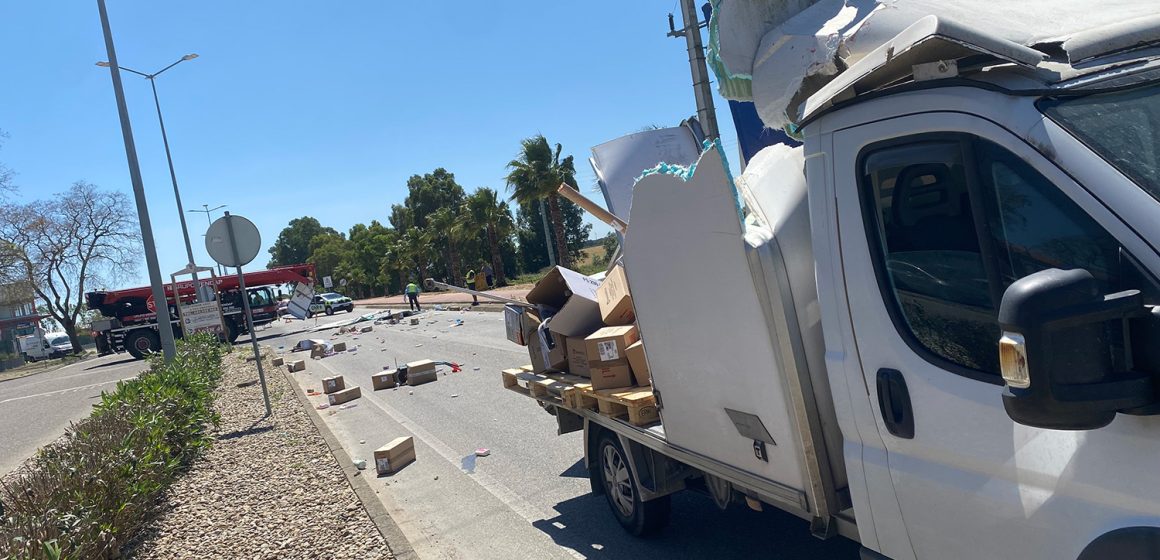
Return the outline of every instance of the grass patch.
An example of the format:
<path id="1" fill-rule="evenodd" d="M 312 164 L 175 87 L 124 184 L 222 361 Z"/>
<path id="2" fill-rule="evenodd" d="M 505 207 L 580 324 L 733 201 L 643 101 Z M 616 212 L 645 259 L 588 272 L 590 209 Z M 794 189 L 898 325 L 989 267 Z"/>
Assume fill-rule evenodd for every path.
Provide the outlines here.
<path id="1" fill-rule="evenodd" d="M 62 439 L 41 449 L 31 461 L 0 484 L 0 558 L 59 559 L 116 558 L 155 513 L 162 493 L 212 441 L 206 429 L 219 421 L 212 407 L 215 387 L 220 378 L 223 348 L 214 337 L 201 335 L 180 340 L 176 359 L 168 365 L 155 356 L 148 370 L 135 379 L 119 382 L 115 391 L 103 394 L 90 417 L 70 426 Z"/>

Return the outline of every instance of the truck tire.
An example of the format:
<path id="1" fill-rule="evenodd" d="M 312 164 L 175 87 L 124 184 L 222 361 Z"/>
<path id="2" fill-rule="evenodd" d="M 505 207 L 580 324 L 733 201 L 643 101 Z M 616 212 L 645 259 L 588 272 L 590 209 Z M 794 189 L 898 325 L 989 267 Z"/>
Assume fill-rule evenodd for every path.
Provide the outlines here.
<path id="1" fill-rule="evenodd" d="M 143 359 L 147 354 L 159 352 L 161 348 L 160 342 L 158 334 L 150 329 L 139 329 L 129 333 L 124 340 L 124 346 L 128 353 L 137 359 Z"/>
<path id="2" fill-rule="evenodd" d="M 647 536 L 656 534 L 669 523 L 671 509 L 671 501 L 668 495 L 643 503 L 640 498 L 640 490 L 633 475 L 624 450 L 615 434 L 606 431 L 601 437 L 597 446 L 597 468 L 603 487 L 605 496 L 612 512 L 624 529 L 634 536 Z"/>
<path id="3" fill-rule="evenodd" d="M 238 339 L 240 335 L 241 329 L 235 322 L 227 321 L 225 327 L 226 333 L 226 339 L 228 343 L 232 344 Z"/>

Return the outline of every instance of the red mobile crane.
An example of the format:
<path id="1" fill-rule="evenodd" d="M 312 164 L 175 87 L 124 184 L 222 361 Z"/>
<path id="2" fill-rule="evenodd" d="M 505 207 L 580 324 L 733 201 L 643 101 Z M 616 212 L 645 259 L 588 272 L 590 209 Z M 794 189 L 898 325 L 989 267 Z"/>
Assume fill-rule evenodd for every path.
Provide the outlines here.
<path id="1" fill-rule="evenodd" d="M 149 286 L 119 290 L 90 292 L 85 295 L 89 309 L 100 311 L 104 318 L 93 321 L 92 331 L 100 354 L 124 351 L 139 359 L 150 353 L 160 351 L 160 339 L 157 331 L 156 306 Z M 314 284 L 315 269 L 312 263 L 280 267 L 244 274 L 254 326 L 267 324 L 277 319 L 277 303 L 271 286 L 287 283 L 301 283 Z M 232 343 L 247 330 L 236 274 L 213 279 L 221 296 L 226 338 Z M 165 292 L 175 336 L 181 337 L 182 333 L 177 316 L 173 284 L 165 284 Z M 196 288 L 192 281 L 176 282 L 177 296 L 183 304 L 196 302 Z M 210 283 L 210 279 L 201 279 L 199 283 Z"/>

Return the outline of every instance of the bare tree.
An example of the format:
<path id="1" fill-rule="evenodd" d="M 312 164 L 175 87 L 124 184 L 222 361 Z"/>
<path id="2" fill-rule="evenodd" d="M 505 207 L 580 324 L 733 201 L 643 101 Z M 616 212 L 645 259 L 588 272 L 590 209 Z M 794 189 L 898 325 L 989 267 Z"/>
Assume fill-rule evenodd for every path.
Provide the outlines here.
<path id="1" fill-rule="evenodd" d="M 0 263 L 13 263 L 5 269 L 10 279 L 28 282 L 53 319 L 65 329 L 76 352 L 81 350 L 77 335 L 78 321 L 85 310 L 84 295 L 87 287 L 118 281 L 136 270 L 140 244 L 139 228 L 131 218 L 130 203 L 123 193 L 102 190 L 82 180 L 51 200 L 5 206 L 0 213 Z"/>

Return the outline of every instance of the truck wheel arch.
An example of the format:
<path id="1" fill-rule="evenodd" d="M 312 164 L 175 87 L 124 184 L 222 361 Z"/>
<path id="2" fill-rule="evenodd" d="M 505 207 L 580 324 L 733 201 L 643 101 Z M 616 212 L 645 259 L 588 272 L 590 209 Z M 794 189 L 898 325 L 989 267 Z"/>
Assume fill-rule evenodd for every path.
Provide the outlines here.
<path id="1" fill-rule="evenodd" d="M 1099 536 L 1083 549 L 1077 560 L 1092 560 L 1112 558 L 1119 560 L 1160 560 L 1160 527 L 1136 526 L 1116 529 Z"/>

